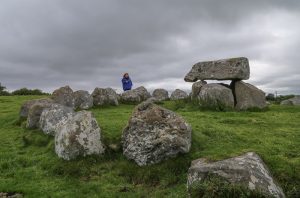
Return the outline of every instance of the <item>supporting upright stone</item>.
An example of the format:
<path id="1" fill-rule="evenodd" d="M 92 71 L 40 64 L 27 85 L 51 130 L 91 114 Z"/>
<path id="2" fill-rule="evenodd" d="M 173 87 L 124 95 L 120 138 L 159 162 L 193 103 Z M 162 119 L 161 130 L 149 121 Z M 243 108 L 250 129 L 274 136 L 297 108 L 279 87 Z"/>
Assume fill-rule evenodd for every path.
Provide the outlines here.
<path id="1" fill-rule="evenodd" d="M 198 80 L 245 80 L 249 79 L 250 73 L 249 63 L 247 58 L 243 57 L 238 57 L 240 58 L 235 58 L 225 59 L 213 61 L 200 62 L 194 65 L 190 71 L 185 77 L 184 80 L 187 82 L 194 82 Z"/>

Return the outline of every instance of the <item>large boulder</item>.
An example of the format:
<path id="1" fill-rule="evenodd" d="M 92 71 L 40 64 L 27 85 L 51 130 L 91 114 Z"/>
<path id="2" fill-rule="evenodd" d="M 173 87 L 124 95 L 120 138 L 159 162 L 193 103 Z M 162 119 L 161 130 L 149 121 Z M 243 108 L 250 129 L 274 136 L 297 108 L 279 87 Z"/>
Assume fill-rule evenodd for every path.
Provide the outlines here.
<path id="1" fill-rule="evenodd" d="M 56 104 L 57 103 L 66 106 L 74 108 L 75 104 L 74 103 L 73 90 L 68 86 L 64 86 L 66 87 L 62 87 L 56 90 L 52 93 L 52 98 Z"/>
<path id="2" fill-rule="evenodd" d="M 268 197 L 278 197 L 283 198 L 285 196 L 280 186 L 275 182 L 270 173 L 267 167 L 259 156 L 252 152 L 250 152 L 240 156 L 220 161 L 214 162 L 209 162 L 202 158 L 193 161 L 191 166 L 188 172 L 188 189 L 194 188 L 198 185 L 205 182 L 213 177 L 219 178 L 230 184 L 235 185 L 241 185 L 251 190 L 255 190 L 264 194 Z"/>
<path id="3" fill-rule="evenodd" d="M 21 118 L 27 118 L 28 116 L 29 110 L 34 104 L 38 104 L 38 103 L 40 104 L 53 103 L 53 100 L 49 98 L 45 98 L 41 99 L 36 99 L 27 101 L 21 106 L 19 114 Z"/>
<path id="4" fill-rule="evenodd" d="M 285 100 L 280 103 L 282 105 L 300 105 L 300 96 L 295 96 L 295 97 Z"/>
<path id="5" fill-rule="evenodd" d="M 171 95 L 170 99 L 173 100 L 179 100 L 186 99 L 188 97 L 187 93 L 182 90 L 178 89 L 174 90 L 171 94 Z"/>
<path id="6" fill-rule="evenodd" d="M 197 99 L 198 96 L 202 87 L 203 86 L 207 84 L 207 82 L 202 80 L 200 81 L 196 81 L 198 82 L 193 83 L 192 87 L 191 98 L 193 99 Z"/>
<path id="7" fill-rule="evenodd" d="M 93 100 L 93 102 L 95 106 L 112 105 L 117 106 L 119 105 L 118 100 L 118 96 L 116 92 L 111 88 L 95 88 L 92 94 Z"/>
<path id="8" fill-rule="evenodd" d="M 262 109 L 266 107 L 267 107 L 266 99 L 265 97 L 265 93 L 261 90 L 254 86 L 248 83 L 246 83 L 242 81 L 236 81 L 231 83 L 233 83 L 233 88 L 235 95 L 236 105 L 236 109 L 239 110 L 246 110 L 252 108 L 257 108 Z"/>
<path id="9" fill-rule="evenodd" d="M 151 97 L 151 95 L 147 90 L 145 87 L 142 86 L 135 89 L 126 91 L 122 93 L 121 98 L 121 99 L 123 103 L 139 103 L 146 100 Z"/>
<path id="10" fill-rule="evenodd" d="M 169 99 L 169 95 L 167 90 L 163 89 L 155 89 L 152 94 L 152 97 L 156 98 L 158 101 L 162 101 L 167 100 Z"/>
<path id="11" fill-rule="evenodd" d="M 74 103 L 75 109 L 78 109 L 85 110 L 90 108 L 93 107 L 93 98 L 89 93 L 88 91 L 80 90 L 76 91 L 73 94 L 74 99 Z"/>
<path id="12" fill-rule="evenodd" d="M 218 110 L 234 109 L 234 97 L 231 89 L 227 88 L 227 87 L 220 84 L 213 83 L 211 84 L 207 84 L 202 86 L 200 93 L 198 95 L 199 102 L 201 106 Z"/>
<path id="13" fill-rule="evenodd" d="M 190 71 L 185 77 L 184 80 L 188 82 L 194 82 L 198 80 L 245 80 L 249 79 L 250 73 L 249 63 L 247 58 L 243 57 L 238 57 L 240 58 L 235 58 L 225 59 L 213 61 L 200 62 L 194 65 Z"/>
<path id="14" fill-rule="evenodd" d="M 42 111 L 39 122 L 39 126 L 40 128 L 45 134 L 54 136 L 60 123 L 64 120 L 67 119 L 68 115 L 74 113 L 73 109 L 69 107 L 64 106 L 59 104 L 54 104 L 47 108 L 46 108 Z"/>
<path id="15" fill-rule="evenodd" d="M 57 129 L 55 136 L 55 150 L 58 156 L 63 159 L 68 160 L 75 159 L 76 157 L 90 155 L 94 154 L 98 155 L 104 152 L 104 148 L 101 139 L 101 131 L 98 125 L 96 120 L 91 112 L 85 111 L 81 111 L 74 114 L 69 114 L 67 119 L 63 120 Z"/>
<path id="16" fill-rule="evenodd" d="M 180 153 L 185 153 L 189 152 L 191 145 L 191 126 L 181 117 L 170 111 L 148 101 L 146 101 L 138 105 L 135 109 L 126 127 L 123 131 L 122 137 L 123 153 L 128 159 L 132 159 L 140 166 L 157 163 L 170 157 L 173 157 Z"/>
<path id="17" fill-rule="evenodd" d="M 40 117 L 44 109 L 51 107 L 53 104 L 54 103 L 50 103 L 44 102 L 46 103 L 37 103 L 31 106 L 31 109 L 30 107 L 27 119 L 26 128 L 32 129 L 37 128 L 39 128 L 39 123 Z"/>

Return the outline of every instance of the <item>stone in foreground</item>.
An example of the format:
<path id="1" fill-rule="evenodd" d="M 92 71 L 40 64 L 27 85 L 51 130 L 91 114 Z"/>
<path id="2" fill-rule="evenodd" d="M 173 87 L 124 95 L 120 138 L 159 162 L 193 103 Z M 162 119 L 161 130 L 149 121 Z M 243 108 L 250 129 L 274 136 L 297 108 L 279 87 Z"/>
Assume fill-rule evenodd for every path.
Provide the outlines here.
<path id="1" fill-rule="evenodd" d="M 91 112 L 85 111 L 81 111 L 74 114 L 69 114 L 68 118 L 62 121 L 57 130 L 55 137 L 55 150 L 58 156 L 63 159 L 68 160 L 75 159 L 76 157 L 89 155 L 96 154 L 101 154 L 105 151 L 101 141 L 101 131 L 98 125 L 96 120 Z"/>
<path id="2" fill-rule="evenodd" d="M 188 97 L 187 93 L 182 90 L 178 89 L 176 89 L 176 90 L 172 92 L 170 99 L 173 100 L 182 100 L 187 98 Z"/>
<path id="3" fill-rule="evenodd" d="M 46 134 L 49 135 L 55 136 L 55 134 L 60 123 L 64 120 L 68 118 L 68 115 L 74 113 L 73 109 L 69 107 L 64 106 L 59 104 L 52 104 L 51 107 L 44 109 L 40 117 L 39 124 L 40 129 Z"/>
<path id="4" fill-rule="evenodd" d="M 275 182 L 270 173 L 267 167 L 259 156 L 252 152 L 250 152 L 240 156 L 220 161 L 214 162 L 208 162 L 203 158 L 192 161 L 191 167 L 189 168 L 188 175 L 188 190 L 196 182 L 204 182 L 209 176 L 213 176 L 221 178 L 228 182 L 232 184 L 242 185 L 251 190 L 256 190 L 261 192 L 267 196 L 271 196 L 281 198 L 285 197 L 285 196 L 280 186 Z"/>
<path id="5" fill-rule="evenodd" d="M 76 91 L 73 94 L 74 99 L 74 103 L 75 109 L 78 109 L 85 110 L 89 109 L 93 107 L 93 99 L 91 95 L 90 95 L 88 91 L 80 90 Z"/>
<path id="6" fill-rule="evenodd" d="M 164 89 L 155 89 L 152 94 L 152 96 L 158 100 L 158 101 L 162 101 L 170 99 L 169 98 L 168 91 Z"/>
<path id="7" fill-rule="evenodd" d="M 189 152 L 191 145 L 191 127 L 184 119 L 173 112 L 147 101 L 142 103 L 136 107 L 126 127 L 123 131 L 122 137 L 123 153 L 128 159 L 132 159 L 140 166 L 158 163 L 168 158 L 173 157 L 180 153 L 185 153 Z"/>
<path id="8" fill-rule="evenodd" d="M 195 82 L 198 80 L 245 80 L 249 79 L 250 73 L 249 62 L 247 58 L 243 57 L 238 57 L 240 58 L 235 58 L 225 59 L 213 61 L 200 62 L 194 65 L 188 74 L 185 76 L 184 80 L 187 82 Z"/>
<path id="9" fill-rule="evenodd" d="M 53 100 L 52 100 L 48 98 L 44 98 L 42 99 L 36 99 L 27 101 L 21 106 L 20 113 L 19 112 L 20 117 L 25 118 L 29 117 L 28 116 L 29 110 L 34 104 L 40 104 L 53 103 Z"/>
<path id="10" fill-rule="evenodd" d="M 231 89 L 227 88 L 227 87 L 220 84 L 213 83 L 211 84 L 207 84 L 202 86 L 200 93 L 198 95 L 199 102 L 202 107 L 210 108 L 218 110 L 233 109 L 234 107 L 234 97 Z"/>
<path id="11" fill-rule="evenodd" d="M 73 108 L 74 108 L 74 103 L 73 90 L 68 86 L 64 86 L 66 87 L 62 87 L 56 90 L 52 93 L 52 98 L 54 101 L 56 103 Z"/>
<path id="12" fill-rule="evenodd" d="M 97 106 L 110 105 L 117 106 L 119 105 L 118 100 L 118 96 L 116 92 L 111 88 L 95 88 L 92 94 L 93 100 L 94 105 Z"/>
<path id="13" fill-rule="evenodd" d="M 139 103 L 146 100 L 151 97 L 151 95 L 147 90 L 145 87 L 142 86 L 135 89 L 126 91 L 122 93 L 121 98 L 121 99 L 123 103 Z"/>
<path id="14" fill-rule="evenodd" d="M 236 104 L 235 108 L 238 110 L 246 110 L 252 108 L 257 108 L 262 109 L 267 107 L 266 99 L 265 97 L 265 93 L 261 90 L 254 86 L 248 83 L 246 83 L 242 81 L 235 81 L 237 82 L 232 82 L 235 95 L 236 103 Z"/>
<path id="15" fill-rule="evenodd" d="M 290 99 L 285 100 L 280 103 L 282 105 L 291 105 L 291 106 L 295 105 L 297 105 L 295 106 L 300 105 L 300 96 L 296 96 Z"/>

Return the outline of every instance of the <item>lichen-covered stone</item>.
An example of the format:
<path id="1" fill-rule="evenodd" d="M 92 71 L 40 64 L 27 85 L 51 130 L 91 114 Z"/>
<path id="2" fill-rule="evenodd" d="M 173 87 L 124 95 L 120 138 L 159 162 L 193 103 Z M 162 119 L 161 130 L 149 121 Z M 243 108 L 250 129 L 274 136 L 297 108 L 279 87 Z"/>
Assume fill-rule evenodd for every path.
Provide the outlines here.
<path id="1" fill-rule="evenodd" d="M 250 73 L 249 63 L 247 58 L 243 57 L 238 57 L 240 58 L 221 59 L 223 60 L 210 61 L 200 62 L 194 65 L 190 71 L 185 77 L 184 80 L 188 82 L 195 82 L 198 80 L 245 80 L 249 79 Z"/>
<path id="2" fill-rule="evenodd" d="M 139 103 L 146 100 L 151 97 L 151 95 L 147 90 L 145 87 L 142 86 L 135 89 L 126 91 L 122 93 L 121 98 L 121 99 L 123 103 Z"/>
<path id="3" fill-rule="evenodd" d="M 197 99 L 198 96 L 202 87 L 203 86 L 207 84 L 207 82 L 202 80 L 203 81 L 198 81 L 194 83 L 193 83 L 192 87 L 191 98 L 193 99 Z"/>
<path id="4" fill-rule="evenodd" d="M 191 145 L 191 126 L 182 118 L 171 111 L 163 108 L 148 101 L 146 101 L 138 105 L 135 109 L 126 127 L 123 131 L 122 137 L 123 153 L 128 159 L 132 159 L 140 166 L 157 163 L 170 157 L 173 157 L 180 153 L 185 153 L 189 152 Z"/>
<path id="5" fill-rule="evenodd" d="M 117 106 L 119 105 L 118 100 L 118 96 L 116 92 L 111 88 L 95 88 L 92 94 L 93 100 L 95 106 L 112 105 Z"/>
<path id="6" fill-rule="evenodd" d="M 234 97 L 231 89 L 228 88 L 222 85 L 214 83 L 210 84 L 202 85 L 200 93 L 198 95 L 199 102 L 201 106 L 218 110 L 231 109 L 235 108 L 234 107 Z"/>
<path id="7" fill-rule="evenodd" d="M 73 108 L 74 108 L 75 104 L 73 103 L 75 103 L 73 95 L 73 90 L 68 86 L 64 86 L 66 87 L 62 87 L 56 90 L 52 93 L 52 98 L 54 101 L 56 103 Z"/>
<path id="8" fill-rule="evenodd" d="M 208 162 L 206 159 L 202 158 L 193 161 L 191 166 L 188 172 L 188 179 L 187 183 L 189 189 L 193 184 L 195 182 L 204 182 L 207 178 L 208 175 L 213 175 L 224 179 L 230 183 L 233 184 L 243 185 L 251 190 L 255 190 L 260 191 L 267 196 L 272 196 L 280 198 L 284 198 L 285 196 L 280 186 L 275 182 L 270 173 L 267 167 L 259 156 L 253 152 L 249 152 L 244 155 L 215 162 Z"/>
<path id="9" fill-rule="evenodd" d="M 51 105 L 54 103 L 50 103 L 44 102 L 46 103 L 37 103 L 33 105 L 30 107 L 27 119 L 26 128 L 32 129 L 37 128 L 39 128 L 39 123 L 40 117 L 44 109 L 51 107 Z"/>
<path id="10" fill-rule="evenodd" d="M 265 99 L 265 94 L 263 91 L 252 85 L 251 84 L 240 81 L 235 81 L 237 82 L 232 82 L 235 95 L 236 103 L 236 104 L 235 108 L 238 110 L 246 110 L 252 108 L 257 108 L 262 109 L 266 107 L 267 107 L 266 98 Z"/>
<path id="11" fill-rule="evenodd" d="M 81 111 L 74 114 L 69 114 L 67 119 L 63 120 L 60 124 L 55 135 L 55 150 L 58 156 L 63 159 L 68 160 L 74 159 L 79 156 L 83 156 L 95 154 L 101 154 L 105 151 L 101 140 L 101 131 L 98 125 L 96 120 L 91 112 L 85 111 Z"/>
<path id="12" fill-rule="evenodd" d="M 280 103 L 282 105 L 290 105 L 291 106 L 295 105 L 297 105 L 295 106 L 300 105 L 300 96 L 295 96 L 295 97 L 285 100 Z"/>
<path id="13" fill-rule="evenodd" d="M 186 92 L 182 90 L 178 89 L 177 89 L 171 93 L 171 95 L 170 99 L 173 100 L 179 100 L 186 99 L 188 96 Z"/>
<path id="14" fill-rule="evenodd" d="M 21 106 L 19 114 L 21 118 L 26 118 L 28 117 L 29 109 L 35 104 L 42 103 L 40 104 L 49 103 L 53 103 L 53 100 L 49 98 L 45 98 L 41 99 L 36 99 L 27 101 Z"/>
<path id="15" fill-rule="evenodd" d="M 73 94 L 74 99 L 74 103 L 75 109 L 78 109 L 85 110 L 89 109 L 93 107 L 93 98 L 89 93 L 88 91 L 80 90 L 76 91 Z"/>
<path id="16" fill-rule="evenodd" d="M 67 119 L 69 114 L 74 113 L 73 109 L 69 107 L 64 106 L 59 104 L 54 104 L 47 108 L 46 108 L 42 111 L 39 122 L 39 126 L 40 128 L 45 134 L 54 136 L 60 123 L 64 120 Z"/>
<path id="17" fill-rule="evenodd" d="M 163 89 L 155 89 L 152 94 L 152 96 L 158 100 L 158 101 L 162 101 L 167 100 L 169 99 L 169 95 L 167 90 Z"/>

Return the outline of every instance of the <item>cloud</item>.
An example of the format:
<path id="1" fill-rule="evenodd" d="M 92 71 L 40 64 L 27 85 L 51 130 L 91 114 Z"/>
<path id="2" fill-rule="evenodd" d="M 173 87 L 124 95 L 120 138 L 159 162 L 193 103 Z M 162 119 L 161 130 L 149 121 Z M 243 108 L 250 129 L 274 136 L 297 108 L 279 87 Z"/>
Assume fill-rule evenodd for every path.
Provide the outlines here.
<path id="1" fill-rule="evenodd" d="M 300 94 L 300 77 L 299 57 L 300 43 L 298 22 L 300 18 L 300 2 L 295 0 L 287 1 L 274 0 L 252 1 L 244 1 L 232 0 L 224 2 L 215 0 L 190 0 L 186 1 L 174 0 L 148 1 L 130 0 L 126 1 L 116 0 L 90 0 L 86 1 L 72 0 L 47 0 L 43 1 L 31 0 L 24 2 L 16 0 L 3 0 L 0 9 L 0 82 L 12 90 L 22 87 L 37 88 L 49 91 L 61 86 L 68 84 L 75 89 L 85 89 L 91 91 L 95 87 L 111 87 L 120 89 L 120 78 L 124 72 L 129 72 L 136 86 L 143 85 L 150 89 L 161 87 L 171 90 L 177 88 L 190 89 L 191 84 L 183 81 L 184 76 L 195 62 L 240 56 L 245 56 L 249 58 L 251 66 L 251 79 L 248 81 L 268 92 L 278 91 L 282 94 L 295 93 Z"/>

